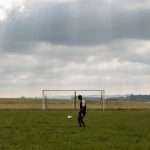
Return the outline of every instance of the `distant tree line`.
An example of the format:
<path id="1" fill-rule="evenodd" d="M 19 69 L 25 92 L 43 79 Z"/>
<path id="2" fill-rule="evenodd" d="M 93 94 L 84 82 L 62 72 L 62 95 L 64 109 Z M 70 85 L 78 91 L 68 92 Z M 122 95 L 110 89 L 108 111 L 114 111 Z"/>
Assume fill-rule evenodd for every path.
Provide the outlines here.
<path id="1" fill-rule="evenodd" d="M 134 101 L 138 101 L 145 102 L 150 101 L 150 95 L 135 95 L 131 94 L 129 95 L 125 95 L 115 96 L 111 96 L 107 98 L 106 99 L 110 101 L 121 100 Z"/>
<path id="2" fill-rule="evenodd" d="M 150 101 L 150 95 L 134 95 L 132 94 L 128 96 L 128 100 L 135 101 Z"/>

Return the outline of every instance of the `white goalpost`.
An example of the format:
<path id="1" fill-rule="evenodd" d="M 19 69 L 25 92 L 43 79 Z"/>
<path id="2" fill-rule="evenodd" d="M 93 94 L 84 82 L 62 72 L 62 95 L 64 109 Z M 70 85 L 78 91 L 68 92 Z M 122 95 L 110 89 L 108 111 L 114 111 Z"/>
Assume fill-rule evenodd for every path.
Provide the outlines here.
<path id="1" fill-rule="evenodd" d="M 42 90 L 42 110 L 44 110 L 48 109 L 48 102 L 49 96 L 50 96 L 54 93 L 56 93 L 57 97 L 61 97 L 62 99 L 62 95 L 59 95 L 61 93 L 67 93 L 66 96 L 69 92 L 71 95 L 73 96 L 71 96 L 74 102 L 74 109 L 76 109 L 77 108 L 76 103 L 77 103 L 77 99 L 78 95 L 83 95 L 87 98 L 90 99 L 92 98 L 97 100 L 98 101 L 102 101 L 102 102 L 101 106 L 98 107 L 102 108 L 103 112 L 105 109 L 105 90 Z M 47 93 L 51 94 L 47 97 Z M 51 99 L 56 99 L 52 97 L 51 97 Z M 96 91 L 96 95 L 94 94 Z M 88 94 L 91 93 L 91 95 Z M 59 94 L 57 94 L 58 92 Z"/>

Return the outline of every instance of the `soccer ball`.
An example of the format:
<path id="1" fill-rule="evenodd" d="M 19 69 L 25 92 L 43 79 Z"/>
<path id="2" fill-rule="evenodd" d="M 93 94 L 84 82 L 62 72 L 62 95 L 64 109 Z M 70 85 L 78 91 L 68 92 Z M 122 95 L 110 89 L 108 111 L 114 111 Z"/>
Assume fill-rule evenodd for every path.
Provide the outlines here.
<path id="1" fill-rule="evenodd" d="M 70 116 L 69 114 L 67 117 L 68 120 L 71 120 L 72 118 L 71 114 Z"/>

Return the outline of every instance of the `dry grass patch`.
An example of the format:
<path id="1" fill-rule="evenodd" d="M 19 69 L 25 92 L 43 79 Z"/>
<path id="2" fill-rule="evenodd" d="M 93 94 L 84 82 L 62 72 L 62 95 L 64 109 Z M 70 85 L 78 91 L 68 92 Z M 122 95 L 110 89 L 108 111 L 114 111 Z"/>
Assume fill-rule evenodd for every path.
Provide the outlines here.
<path id="1" fill-rule="evenodd" d="M 40 99 L 0 99 L 0 109 L 41 109 L 42 107 L 42 100 Z M 105 109 L 150 109 L 150 103 L 143 102 L 139 102 L 123 101 L 105 101 Z M 49 109 L 74 109 L 74 101 L 72 100 L 48 100 L 47 107 Z M 102 109 L 102 101 L 89 101 L 88 99 L 87 104 L 87 108 L 90 109 Z M 76 104 L 76 108 L 79 109 L 79 101 L 77 101 Z"/>

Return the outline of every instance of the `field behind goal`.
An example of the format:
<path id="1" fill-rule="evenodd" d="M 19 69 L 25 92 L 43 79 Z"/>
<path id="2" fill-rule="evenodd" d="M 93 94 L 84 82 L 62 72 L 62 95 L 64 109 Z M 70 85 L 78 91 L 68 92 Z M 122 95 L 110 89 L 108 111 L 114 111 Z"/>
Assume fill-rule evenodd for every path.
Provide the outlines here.
<path id="1" fill-rule="evenodd" d="M 0 109 L 42 109 L 42 99 L 32 99 L 28 98 L 22 99 L 18 98 L 18 99 L 13 98 L 9 98 L 7 99 L 1 98 L 0 101 Z M 124 100 L 119 100 L 113 101 L 105 100 L 105 110 L 107 110 L 114 109 L 112 110 L 119 109 L 150 109 L 150 103 L 144 102 L 135 102 Z M 62 100 L 51 99 L 47 100 L 47 109 L 75 109 L 74 106 L 74 101 L 72 100 Z M 87 109 L 93 109 L 102 110 L 102 101 L 94 100 L 96 101 L 91 100 L 87 100 Z M 79 109 L 79 102 L 77 99 L 76 105 L 76 109 Z"/>

